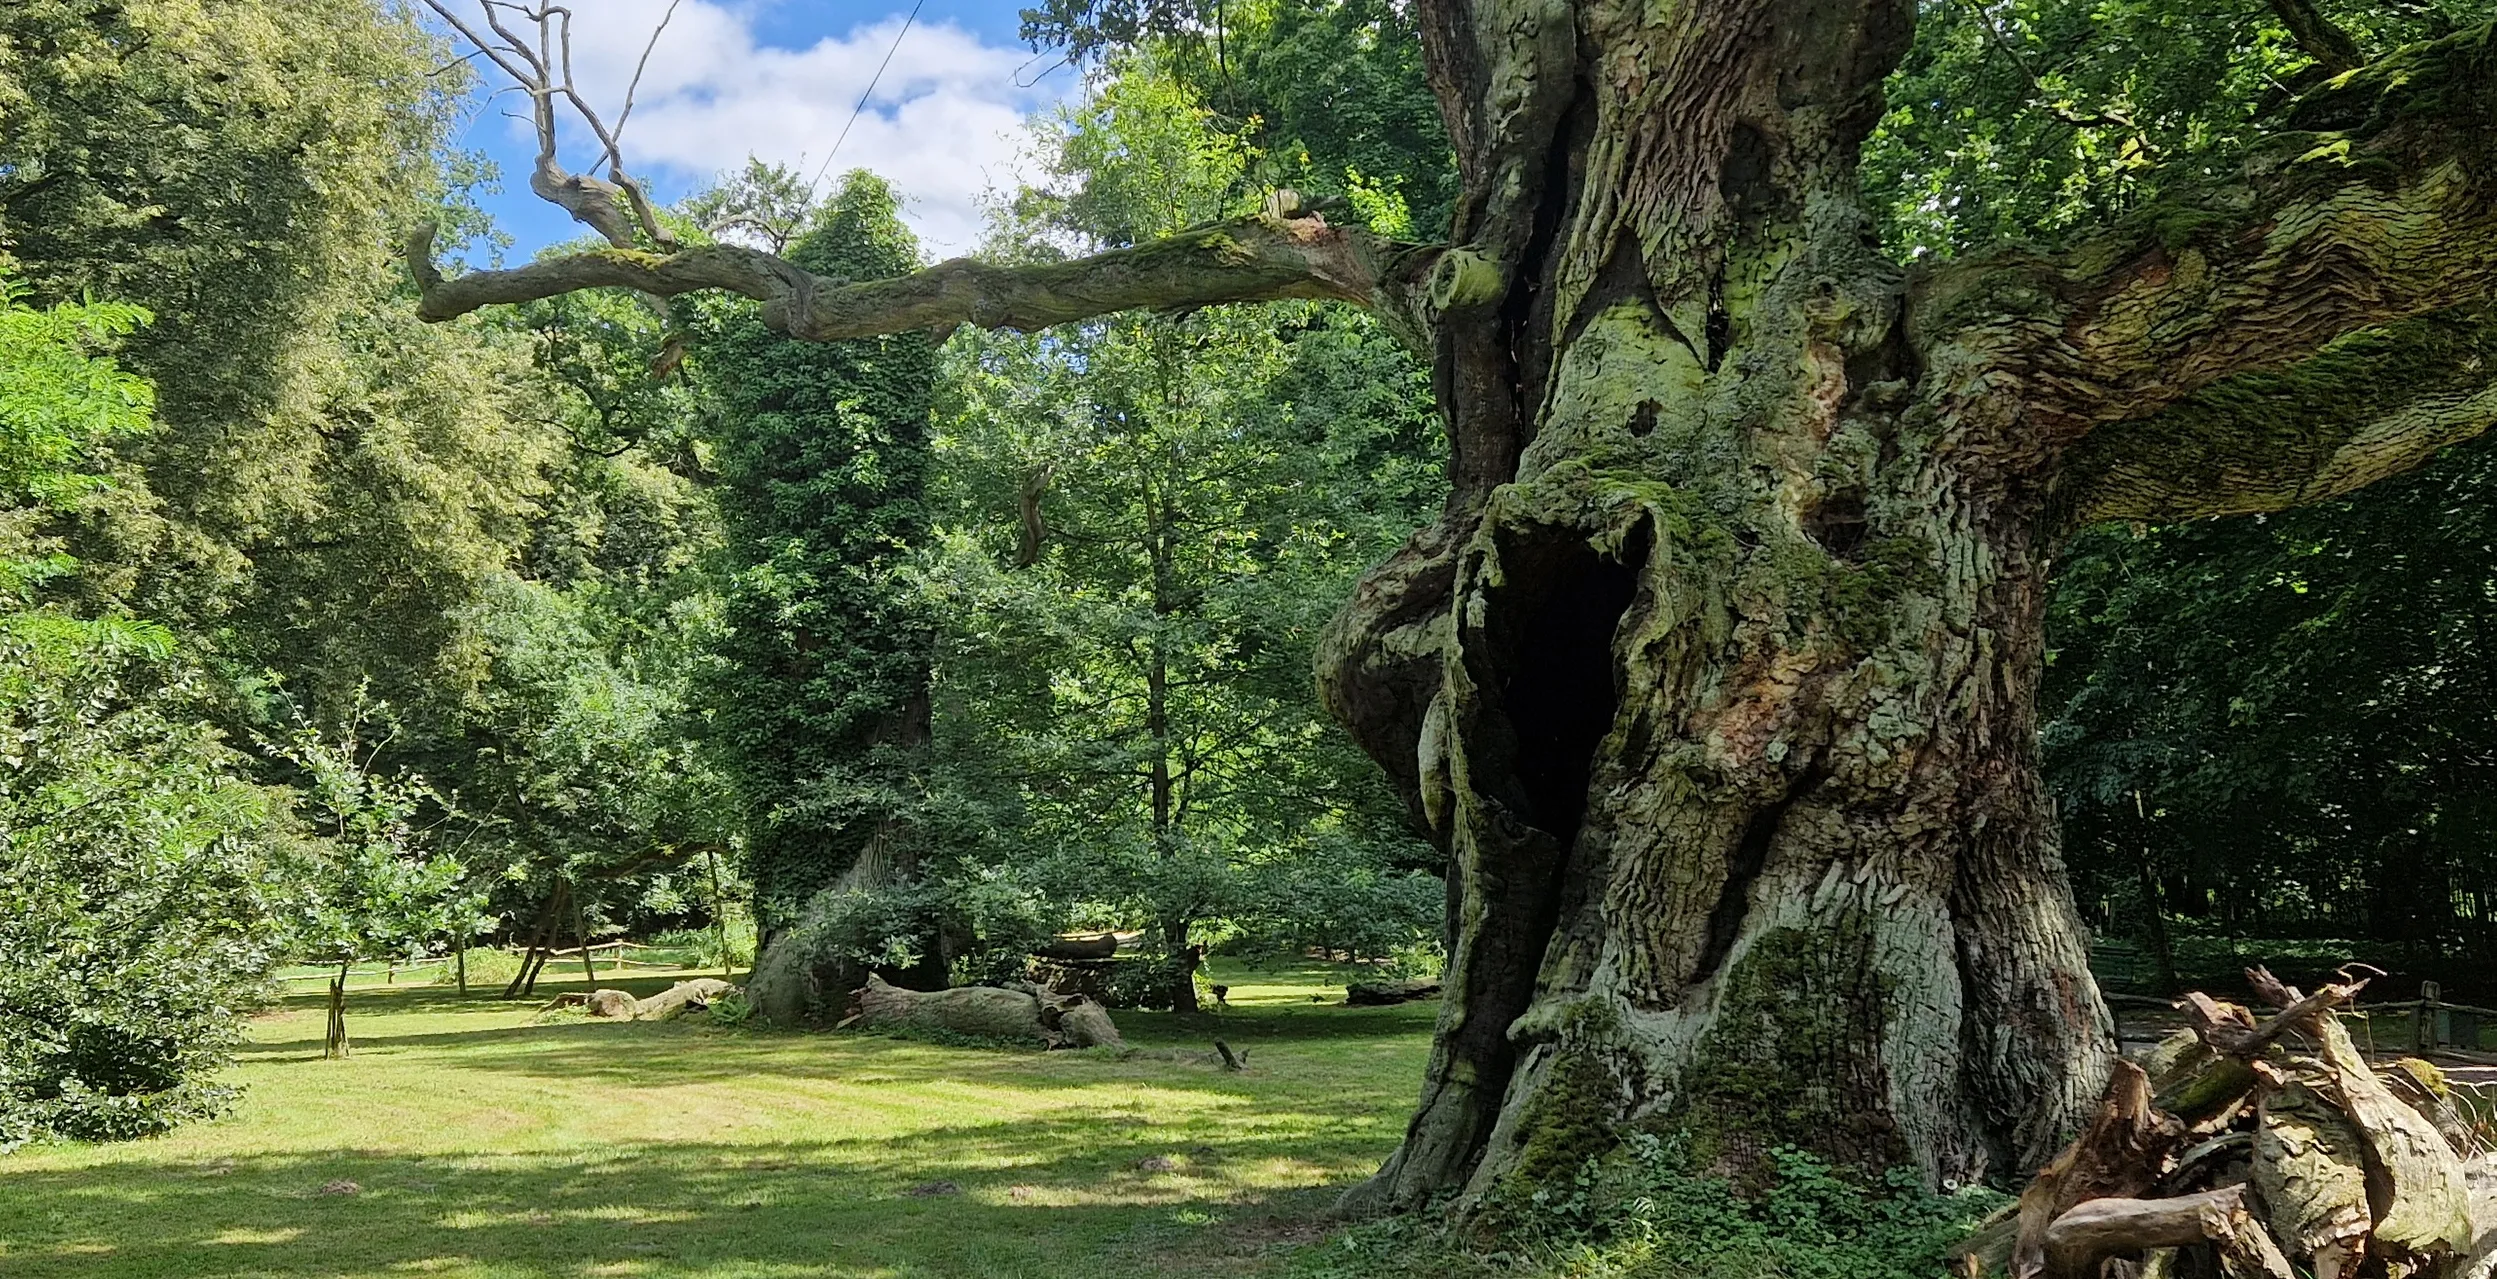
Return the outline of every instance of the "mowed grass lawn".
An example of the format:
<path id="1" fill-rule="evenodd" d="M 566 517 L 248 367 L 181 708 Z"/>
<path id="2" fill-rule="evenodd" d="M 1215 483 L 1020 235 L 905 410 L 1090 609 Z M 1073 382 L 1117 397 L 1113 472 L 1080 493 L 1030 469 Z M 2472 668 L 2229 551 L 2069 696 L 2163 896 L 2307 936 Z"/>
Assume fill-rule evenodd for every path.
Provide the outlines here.
<path id="1" fill-rule="evenodd" d="M 539 1001 L 518 1005 L 435 987 L 356 990 L 350 1000 L 351 1061 L 320 1060 L 320 1001 L 308 995 L 257 1021 L 234 1078 L 249 1090 L 229 1116 L 141 1143 L 31 1148 L 0 1159 L 0 1277 L 264 1276 L 582 1277 L 1252 1275 L 1328 1228 L 1322 1216 L 1335 1190 L 1371 1171 L 1396 1143 L 1415 1096 L 1436 1005 L 1361 1010 L 1341 1006 L 1343 970 L 1307 964 L 1259 971 L 1218 959 L 1235 1008 L 1184 1022 L 1167 1014 L 1119 1013 L 1131 1054 L 988 1050 L 866 1036 L 714 1028 L 701 1016 L 670 1024 L 540 1019 L 544 996 L 582 983 L 542 982 Z M 1245 1072 L 1222 1072 L 1210 1049 L 1217 1036 L 1249 1053 Z M 664 977 L 613 983 L 649 994 Z"/>

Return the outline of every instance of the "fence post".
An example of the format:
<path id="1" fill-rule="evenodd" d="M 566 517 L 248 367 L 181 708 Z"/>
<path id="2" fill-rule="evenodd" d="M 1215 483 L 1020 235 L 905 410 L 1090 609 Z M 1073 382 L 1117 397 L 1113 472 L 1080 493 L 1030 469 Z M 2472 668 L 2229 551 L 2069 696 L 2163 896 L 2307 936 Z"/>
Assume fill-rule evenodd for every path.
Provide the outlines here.
<path id="1" fill-rule="evenodd" d="M 2433 1050 L 2440 1043 L 2439 1006 L 2441 999 L 2441 985 L 2434 981 L 2424 981 L 2421 986 L 2418 1010 L 2414 1019 L 2414 1049 L 2421 1052 Z"/>

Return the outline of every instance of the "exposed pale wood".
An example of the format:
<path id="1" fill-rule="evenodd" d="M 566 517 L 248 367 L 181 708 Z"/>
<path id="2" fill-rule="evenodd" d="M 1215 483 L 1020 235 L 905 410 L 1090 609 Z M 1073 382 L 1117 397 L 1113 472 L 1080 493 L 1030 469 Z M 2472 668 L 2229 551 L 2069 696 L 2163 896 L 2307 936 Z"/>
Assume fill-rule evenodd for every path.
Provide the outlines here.
<path id="1" fill-rule="evenodd" d="M 864 1028 L 921 1027 L 986 1038 L 1036 1040 L 1052 1047 L 1124 1047 L 1114 1023 L 1100 1004 L 1080 995 L 1058 995 L 1028 989 L 975 986 L 928 992 L 905 990 L 871 974 L 865 987 L 858 992 L 858 1012 L 852 1023 Z"/>
<path id="2" fill-rule="evenodd" d="M 2290 1279 L 2289 1266 L 2247 1212 L 2245 1187 L 2230 1187 L 2194 1195 L 2163 1199 L 2101 1198 L 2078 1205 L 2056 1218 L 2043 1236 L 2043 1273 L 2050 1279 L 2097 1279 L 2099 1263 L 2109 1257 L 2156 1248 L 2214 1244 L 2261 1267 L 2253 1272 Z"/>
<path id="3" fill-rule="evenodd" d="M 2050 1269 L 2050 1228 L 2078 1205 L 2104 1198 L 2131 1198 L 2156 1184 L 2167 1151 L 2179 1143 L 2183 1127 L 2153 1110 L 2147 1074 L 2132 1062 L 2117 1062 L 2097 1112 L 2088 1127 L 2035 1177 L 2020 1199 L 2018 1236 L 2010 1259 L 2013 1279 L 2029 1279 Z"/>

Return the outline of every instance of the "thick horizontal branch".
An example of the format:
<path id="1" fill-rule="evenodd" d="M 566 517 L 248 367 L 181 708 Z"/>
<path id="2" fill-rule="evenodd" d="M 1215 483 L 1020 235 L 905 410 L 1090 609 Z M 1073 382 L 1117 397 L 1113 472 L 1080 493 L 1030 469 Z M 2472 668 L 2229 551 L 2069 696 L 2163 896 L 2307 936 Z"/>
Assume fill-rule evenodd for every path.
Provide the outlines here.
<path id="1" fill-rule="evenodd" d="M 2207 388 L 2158 414 L 2098 429 L 2073 451 L 2059 479 L 2058 495 L 2068 527 L 2108 520 L 2159 522 L 2275 511 L 2336 498 L 2418 466 L 2444 448 L 2497 428 L 2497 311 L 2480 309 L 2440 314 L 2348 336 L 2302 364 L 2280 371 L 2245 375 Z"/>
<path id="2" fill-rule="evenodd" d="M 410 247 L 411 266 L 422 289 L 421 317 L 439 322 L 492 305 L 525 302 L 592 287 L 620 287 L 662 296 L 709 290 L 733 292 L 762 302 L 764 322 L 796 339 L 835 341 L 913 330 L 948 330 L 963 324 L 1028 331 L 1124 310 L 1177 308 L 1291 298 L 1340 300 L 1372 307 L 1410 342 L 1418 342 L 1422 325 L 1419 276 L 1436 253 L 1339 226 L 1284 201 L 1259 214 L 1188 231 L 1153 243 L 1060 263 L 1007 266 L 957 258 L 909 275 L 856 283 L 813 275 L 771 254 L 735 246 L 701 246 L 664 254 L 609 249 L 545 259 L 522 267 L 442 278 L 429 261 L 431 234 L 422 232 Z"/>
<path id="3" fill-rule="evenodd" d="M 2312 425 L 2293 410 L 2292 370 L 2360 331 L 2489 304 L 2497 292 L 2497 26 L 2414 47 L 2328 82 L 2296 107 L 2295 127 L 2260 146 L 2236 185 L 2146 210 L 2114 230 L 2060 254 L 2012 249 L 1930 271 L 1915 287 L 1912 330 L 1940 379 L 1934 387 L 1966 421 L 2019 422 L 2047 461 L 2103 431 L 2082 455 L 2101 477 L 2201 466 L 2205 475 L 2171 477 L 2147 496 L 2092 498 L 2103 514 L 2174 504 L 2178 510 L 2267 509 L 2365 483 L 2395 456 L 2417 461 L 2477 410 L 2408 396 L 2417 414 L 2386 413 L 2380 400 L 2344 431 L 2307 432 L 2298 459 L 2274 466 L 2263 455 Z M 2213 411 L 2269 401 L 2272 412 Z M 2187 399 L 2233 382 L 2192 408 Z M 2270 385 L 2242 379 L 2279 374 Z"/>

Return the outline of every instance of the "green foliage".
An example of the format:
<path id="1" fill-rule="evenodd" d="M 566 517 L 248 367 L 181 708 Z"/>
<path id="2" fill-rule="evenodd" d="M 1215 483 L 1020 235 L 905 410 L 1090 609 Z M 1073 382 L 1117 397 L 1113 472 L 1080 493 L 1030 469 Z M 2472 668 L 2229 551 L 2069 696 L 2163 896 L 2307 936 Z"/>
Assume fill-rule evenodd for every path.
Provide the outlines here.
<path id="1" fill-rule="evenodd" d="M 1950 254 L 2003 240 L 2049 239 L 2230 180 L 2247 149 L 2267 131 L 2281 128 L 2294 95 L 2326 78 L 2268 8 L 2207 0 L 2018 0 L 2008 4 L 1921 0 L 1915 44 L 1886 87 L 1889 111 L 1866 148 L 1864 181 L 1885 221 L 1884 239 L 1895 254 Z M 2489 18 L 2485 0 L 2425 0 L 2391 5 L 2324 3 L 2318 7 L 2353 36 L 2370 57 Z"/>
<path id="2" fill-rule="evenodd" d="M 945 625 L 936 691 L 938 750 L 968 789 L 992 797 L 1000 847 L 1034 880 L 1096 922 L 1151 923 L 1152 945 L 1175 957 L 1219 917 L 1276 935 L 1309 934 L 1356 895 L 1308 888 L 1305 882 L 1376 880 L 1436 859 L 1407 835 L 1393 797 L 1316 704 L 1308 677 L 1317 635 L 1361 568 L 1387 552 L 1443 493 L 1425 375 L 1366 317 L 1331 307 L 1297 305 L 1112 317 L 1029 336 L 962 332 L 950 344 L 934 497 L 942 530 L 923 583 Z M 1028 257 L 1152 237 L 1235 209 L 1252 153 L 1219 129 L 1188 88 L 1150 60 L 1135 59 L 1088 105 L 1067 111 L 1044 135 L 1052 180 L 1003 211 L 997 254 Z M 1409 915 L 1381 920 L 1372 953 L 1415 939 Z"/>
<path id="3" fill-rule="evenodd" d="M 1443 1235 L 1429 1218 L 1401 1218 L 1357 1229 L 1300 1253 L 1288 1272 L 1296 1279 L 1388 1279 L 1392 1276 L 1514 1275 L 1552 1279 L 1929 1279 L 1942 1273 L 1945 1254 L 2007 1198 L 1978 1187 L 1936 1196 L 1904 1169 L 1873 1179 L 1787 1146 L 1770 1151 L 1770 1174 L 1756 1190 L 1747 1190 L 1695 1163 L 1681 1139 L 1634 1131 L 1617 1150 L 1553 1180 L 1535 1195 L 1539 1212 L 1530 1227 L 1504 1237 L 1488 1248 Z"/>
<path id="4" fill-rule="evenodd" d="M 727 992 L 709 1001 L 706 1008 L 709 1019 L 718 1025 L 732 1027 L 743 1025 L 752 1018 L 753 1006 L 741 988 Z"/>
<path id="5" fill-rule="evenodd" d="M 2497 450 L 2483 440 L 2350 500 L 2278 515 L 2145 530 L 2106 528 L 2082 538 L 2065 559 L 2051 617 L 2044 752 L 2084 901 L 2120 925 L 2145 923 L 2144 900 L 2199 929 L 2365 939 L 2382 959 L 2407 963 L 2497 953 L 2485 889 L 2497 820 L 2484 780 L 2497 732 L 2483 709 L 2497 698 L 2497 573 Z"/>
<path id="6" fill-rule="evenodd" d="M 365 723 L 360 714 L 343 734 L 334 737 L 302 724 L 284 741 L 264 741 L 264 749 L 299 770 L 302 813 L 319 839 L 316 857 L 302 871 L 303 911 L 294 924 L 293 951 L 300 957 L 344 965 L 366 957 L 414 958 L 432 943 L 446 940 L 481 904 L 460 890 L 464 869 L 455 857 L 430 847 L 414 824 L 425 807 L 442 803 L 420 777 L 390 776 L 372 768 L 378 748 L 367 748 L 355 734 Z"/>
<path id="7" fill-rule="evenodd" d="M 58 304 L 41 310 L 26 304 L 23 286 L 0 275 L 0 367 L 9 371 L 0 385 L 0 489 L 16 501 L 58 506 L 103 483 L 103 478 L 74 469 L 90 464 L 97 451 L 117 438 L 142 434 L 152 426 L 153 388 L 102 353 L 145 324 L 151 317 L 144 308 L 114 303 Z"/>
<path id="8" fill-rule="evenodd" d="M 92 1139 L 139 1137 L 220 1108 L 233 1093 L 216 1079 L 239 1038 L 241 1014 L 259 1000 L 295 899 L 283 800 L 248 782 L 244 760 L 198 718 L 202 681 L 155 644 L 129 644 L 109 629 L 50 635 L 36 644 L 11 627 L 0 631 L 0 948 L 0 1150 L 42 1133 Z"/>
<path id="9" fill-rule="evenodd" d="M 1045 7 L 1024 10 L 1024 35 L 1037 47 L 1062 46 L 1070 60 L 1100 59 L 1112 73 L 1110 84 L 1132 86 L 1164 75 L 1188 90 L 1171 109 L 1204 116 L 1204 133 L 1250 158 L 1226 179 L 1232 196 L 1285 185 L 1319 198 L 1348 197 L 1357 216 L 1385 235 L 1428 240 L 1447 234 L 1459 195 L 1455 163 L 1423 65 L 1420 37 L 1410 8 L 1382 0 L 1252 0 L 1247 4 L 1201 3 L 1197 0 L 1049 0 Z"/>
<path id="10" fill-rule="evenodd" d="M 39 530 L 46 516 L 74 508 L 108 482 L 93 471 L 115 439 L 139 435 L 152 428 L 153 389 L 142 379 L 119 368 L 107 351 L 150 318 L 144 309 L 111 303 L 61 304 L 41 309 L 26 305 L 21 285 L 0 273 L 0 602 L 25 603 L 45 580 L 75 572 L 77 563 Z M 67 620 L 52 614 L 49 625 L 60 626 Z M 20 617 L 21 627 L 36 619 Z"/>

